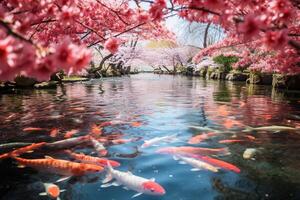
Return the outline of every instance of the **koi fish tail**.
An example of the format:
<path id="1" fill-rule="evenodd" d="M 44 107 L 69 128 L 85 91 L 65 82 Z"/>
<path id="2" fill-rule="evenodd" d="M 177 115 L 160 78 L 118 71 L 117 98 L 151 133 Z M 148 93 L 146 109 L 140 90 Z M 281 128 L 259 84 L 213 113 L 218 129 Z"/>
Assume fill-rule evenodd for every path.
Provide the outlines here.
<path id="1" fill-rule="evenodd" d="M 100 187 L 105 187 L 106 183 L 110 182 L 113 178 L 112 173 L 113 169 L 110 163 L 109 162 L 108 160 L 107 163 L 107 168 L 106 173 L 107 171 L 106 176 L 103 180 L 102 183 L 104 184 Z"/>

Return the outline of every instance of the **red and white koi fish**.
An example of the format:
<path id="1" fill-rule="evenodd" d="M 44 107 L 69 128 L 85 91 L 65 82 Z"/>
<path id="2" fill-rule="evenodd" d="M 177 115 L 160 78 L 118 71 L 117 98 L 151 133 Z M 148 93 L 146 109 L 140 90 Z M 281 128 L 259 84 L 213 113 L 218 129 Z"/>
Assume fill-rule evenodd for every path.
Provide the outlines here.
<path id="1" fill-rule="evenodd" d="M 60 200 L 60 196 L 59 198 L 60 193 L 66 191 L 64 190 L 60 190 L 60 189 L 56 184 L 50 183 L 43 183 L 43 184 L 45 188 L 45 192 L 39 193 L 39 196 L 47 196 L 51 198 L 52 199 Z"/>
<path id="2" fill-rule="evenodd" d="M 34 143 L 30 145 L 23 147 L 17 149 L 7 153 L 0 155 L 0 160 L 3 159 L 8 158 L 14 156 L 18 156 L 25 153 L 29 153 L 33 152 L 33 150 L 40 148 L 46 144 L 46 142 L 42 142 L 40 143 Z"/>
<path id="3" fill-rule="evenodd" d="M 106 159 L 102 158 L 95 157 L 83 154 L 83 153 L 78 154 L 70 151 L 71 150 L 66 150 L 65 152 L 73 158 L 84 163 L 91 164 L 99 165 L 105 167 L 107 166 L 107 162 L 108 163 L 113 167 L 119 167 L 120 165 L 120 163 L 116 161 Z"/>
<path id="4" fill-rule="evenodd" d="M 165 190 L 162 186 L 157 183 L 156 183 L 154 179 L 147 179 L 131 174 L 133 173 L 119 171 L 112 168 L 108 162 L 107 174 L 106 178 L 103 181 L 104 184 L 100 187 L 106 188 L 104 187 L 114 186 L 118 186 L 122 185 L 126 189 L 130 189 L 135 191 L 138 192 L 138 193 L 131 197 L 133 198 L 138 196 L 142 194 L 154 195 L 158 195 L 160 196 L 166 194 Z M 109 183 L 107 182 L 109 182 L 114 179 L 116 181 Z"/>
<path id="5" fill-rule="evenodd" d="M 55 159 L 51 157 L 47 156 L 43 159 L 26 159 L 18 157 L 14 157 L 15 160 L 19 163 L 19 167 L 23 167 L 25 166 L 34 168 L 41 171 L 46 172 L 57 174 L 65 176 L 81 176 L 87 174 L 99 172 L 103 171 L 104 168 L 102 166 L 89 164 L 79 163 L 69 161 L 65 160 Z"/>
<path id="6" fill-rule="evenodd" d="M 219 134 L 215 133 L 216 132 L 209 132 L 209 133 L 198 135 L 193 137 L 189 139 L 188 143 L 191 144 L 197 144 L 205 140 L 211 138 L 209 137 L 213 137 Z"/>
<path id="7" fill-rule="evenodd" d="M 24 132 L 28 132 L 39 131 L 46 130 L 44 128 L 36 127 L 27 127 L 23 129 Z"/>
<path id="8" fill-rule="evenodd" d="M 156 145 L 156 144 L 164 141 L 168 141 L 173 140 L 175 139 L 177 135 L 175 134 L 173 135 L 166 136 L 160 137 L 156 137 L 149 140 L 145 140 L 141 147 L 144 148 L 152 146 L 152 145 Z"/>
<path id="9" fill-rule="evenodd" d="M 231 139 L 227 140 L 220 140 L 219 143 L 222 144 L 239 143 L 248 142 L 245 140 L 233 139 L 229 140 Z"/>
<path id="10" fill-rule="evenodd" d="M 74 137 L 72 136 L 76 134 L 80 131 L 77 129 L 73 129 L 71 130 L 66 132 L 64 136 L 64 138 L 69 138 Z"/>
<path id="11" fill-rule="evenodd" d="M 96 151 L 97 154 L 99 154 L 97 155 L 101 157 L 107 155 L 108 152 L 107 151 L 103 145 L 103 144 L 98 141 L 94 138 L 90 136 L 89 138 L 93 146 Z"/>
<path id="12" fill-rule="evenodd" d="M 178 163 L 183 164 L 188 164 L 195 168 L 192 168 L 191 171 L 199 171 L 203 169 L 208 170 L 214 172 L 218 172 L 218 168 L 212 165 L 195 158 L 183 156 L 177 155 L 175 155 L 174 158 L 174 160 L 182 160 Z"/>
<path id="13" fill-rule="evenodd" d="M 224 161 L 220 160 L 210 157 L 206 156 L 195 155 L 191 155 L 189 156 L 194 157 L 202 160 L 203 161 L 204 161 L 212 165 L 225 169 L 238 173 L 240 173 L 241 170 L 239 168 L 232 164 Z"/>
<path id="14" fill-rule="evenodd" d="M 50 133 L 50 137 L 57 137 L 58 133 L 59 133 L 59 129 L 58 128 L 54 128 L 52 129 L 51 129 Z"/>
<path id="15" fill-rule="evenodd" d="M 214 154 L 221 155 L 226 155 L 230 154 L 228 148 L 205 148 L 197 147 L 183 146 L 181 147 L 167 147 L 158 149 L 156 152 L 160 153 L 175 154 L 179 154 L 183 155 L 188 154 L 192 154 L 209 155 L 216 155 Z"/>

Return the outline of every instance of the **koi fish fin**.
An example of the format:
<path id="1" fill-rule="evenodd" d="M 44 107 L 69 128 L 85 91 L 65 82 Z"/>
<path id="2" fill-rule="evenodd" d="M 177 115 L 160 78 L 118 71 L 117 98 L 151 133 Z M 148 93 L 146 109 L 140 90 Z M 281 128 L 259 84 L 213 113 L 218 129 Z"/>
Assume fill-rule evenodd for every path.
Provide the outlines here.
<path id="1" fill-rule="evenodd" d="M 59 198 L 58 196 L 56 200 L 61 200 L 60 197 Z"/>
<path id="2" fill-rule="evenodd" d="M 152 178 L 149 180 L 155 182 L 155 178 Z"/>
<path id="3" fill-rule="evenodd" d="M 105 184 L 111 181 L 113 178 L 112 174 L 109 172 L 107 172 L 107 174 L 105 178 L 103 179 L 102 183 Z"/>
<path id="4" fill-rule="evenodd" d="M 200 171 L 202 169 L 195 168 L 193 168 L 189 171 Z"/>
<path id="5" fill-rule="evenodd" d="M 120 186 L 121 184 L 119 182 L 115 181 L 110 184 L 113 186 Z"/>
<path id="6" fill-rule="evenodd" d="M 134 198 L 139 196 L 144 193 L 137 193 L 130 198 Z"/>
<path id="7" fill-rule="evenodd" d="M 47 193 L 45 192 L 41 192 L 43 193 L 39 193 L 39 196 L 47 196 Z"/>
<path id="8" fill-rule="evenodd" d="M 46 159 L 55 159 L 53 157 L 49 156 L 45 156 Z"/>
<path id="9" fill-rule="evenodd" d="M 68 177 L 63 177 L 59 179 L 56 181 L 54 182 L 57 183 L 62 182 L 71 178 L 71 176 L 66 176 Z"/>
<path id="10" fill-rule="evenodd" d="M 106 184 L 102 184 L 101 187 L 102 188 L 106 188 L 114 185 L 112 184 L 114 183 L 104 183 Z"/>
<path id="11" fill-rule="evenodd" d="M 60 193 L 67 191 L 65 190 L 67 189 L 64 189 L 60 190 Z"/>
<path id="12" fill-rule="evenodd" d="M 183 161 L 179 161 L 179 164 L 185 164 L 187 163 Z"/>

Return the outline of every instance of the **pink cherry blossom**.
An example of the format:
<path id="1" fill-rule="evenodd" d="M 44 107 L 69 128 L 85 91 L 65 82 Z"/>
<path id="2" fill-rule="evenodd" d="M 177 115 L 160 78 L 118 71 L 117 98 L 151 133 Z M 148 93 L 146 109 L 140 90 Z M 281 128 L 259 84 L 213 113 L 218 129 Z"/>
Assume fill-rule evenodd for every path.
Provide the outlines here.
<path id="1" fill-rule="evenodd" d="M 113 54 L 117 52 L 120 45 L 120 40 L 119 40 L 116 38 L 111 38 L 107 40 L 104 45 L 105 49 L 106 49 L 112 53 Z"/>

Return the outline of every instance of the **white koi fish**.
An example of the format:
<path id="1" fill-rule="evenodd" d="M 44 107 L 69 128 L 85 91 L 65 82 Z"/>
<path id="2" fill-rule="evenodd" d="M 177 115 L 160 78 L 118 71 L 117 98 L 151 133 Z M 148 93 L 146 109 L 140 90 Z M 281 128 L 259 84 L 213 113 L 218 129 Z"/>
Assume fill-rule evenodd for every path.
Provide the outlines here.
<path id="1" fill-rule="evenodd" d="M 160 137 L 156 137 L 149 140 L 145 140 L 143 145 L 140 147 L 144 148 L 154 145 L 155 145 L 160 142 L 171 140 L 174 140 L 176 138 L 176 134 L 167 136 Z"/>
<path id="2" fill-rule="evenodd" d="M 99 157 L 107 155 L 107 151 L 103 145 L 103 144 L 96 140 L 95 138 L 91 137 L 90 136 L 90 140 L 92 144 L 98 155 L 99 156 L 101 156 Z"/>
<path id="3" fill-rule="evenodd" d="M 290 127 L 286 126 L 279 126 L 274 125 L 270 126 L 256 127 L 246 127 L 246 129 L 241 132 L 245 132 L 258 131 L 276 131 L 274 132 L 279 131 L 291 131 L 300 130 L 299 128 Z"/>
<path id="4" fill-rule="evenodd" d="M 66 191 L 64 190 L 60 190 L 60 188 L 56 185 L 52 183 L 44 183 L 45 190 L 46 191 L 38 194 L 41 196 L 47 196 L 51 198 L 52 199 L 60 200 L 60 196 L 59 198 L 60 193 Z"/>
<path id="5" fill-rule="evenodd" d="M 194 167 L 194 168 L 191 169 L 191 171 L 200 171 L 202 169 L 208 170 L 214 172 L 218 172 L 218 168 L 212 165 L 195 158 L 188 157 L 177 155 L 175 157 L 174 155 L 174 160 L 182 160 L 178 163 L 183 164 L 188 164 Z"/>
<path id="6" fill-rule="evenodd" d="M 107 172 L 107 176 L 103 181 L 104 184 L 101 187 L 103 188 L 113 186 L 118 186 L 122 185 L 126 189 L 135 190 L 133 191 L 139 192 L 131 197 L 133 198 L 136 197 L 142 194 L 154 195 L 158 195 L 160 196 L 165 194 L 166 193 L 163 187 L 157 183 L 156 183 L 154 179 L 147 179 L 140 177 L 136 176 L 129 172 L 124 172 L 113 169 L 109 163 L 107 163 L 108 165 Z M 110 183 L 109 182 L 114 179 L 114 181 Z"/>

